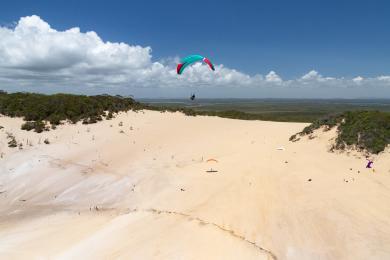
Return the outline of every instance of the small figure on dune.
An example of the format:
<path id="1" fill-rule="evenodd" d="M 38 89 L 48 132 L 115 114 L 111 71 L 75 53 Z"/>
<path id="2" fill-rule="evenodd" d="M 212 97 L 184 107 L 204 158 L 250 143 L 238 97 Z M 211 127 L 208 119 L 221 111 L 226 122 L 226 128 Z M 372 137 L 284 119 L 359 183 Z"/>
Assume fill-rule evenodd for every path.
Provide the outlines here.
<path id="1" fill-rule="evenodd" d="M 367 158 L 366 158 L 368 162 L 366 166 L 366 168 L 372 168 L 373 161 Z"/>
<path id="2" fill-rule="evenodd" d="M 209 159 L 205 162 L 209 163 L 211 162 L 214 163 L 218 163 L 218 160 L 214 159 Z M 212 169 L 214 168 L 210 168 L 210 170 L 205 171 L 210 173 L 214 172 L 218 172 L 219 171 Z"/>

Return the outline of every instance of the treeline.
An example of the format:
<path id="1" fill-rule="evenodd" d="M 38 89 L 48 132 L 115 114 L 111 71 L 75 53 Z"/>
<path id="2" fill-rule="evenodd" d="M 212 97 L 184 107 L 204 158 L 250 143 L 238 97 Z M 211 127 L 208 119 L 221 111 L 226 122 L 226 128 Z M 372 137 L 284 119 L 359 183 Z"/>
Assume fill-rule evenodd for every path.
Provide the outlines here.
<path id="1" fill-rule="evenodd" d="M 180 112 L 189 116 L 216 116 L 226 118 L 246 120 L 289 121 L 294 121 L 294 116 L 286 115 L 281 115 L 277 117 L 273 114 L 255 114 L 232 110 L 228 111 L 196 111 L 190 108 L 157 106 L 140 103 L 129 97 L 103 95 L 87 96 L 83 95 L 61 94 L 48 95 L 32 93 L 7 93 L 0 90 L 0 114 L 6 115 L 12 117 L 23 117 L 26 122 L 21 127 L 25 130 L 34 130 L 38 133 L 49 129 L 48 122 L 53 129 L 62 122 L 67 121 L 74 123 L 81 121 L 85 124 L 95 123 L 104 119 L 111 119 L 117 113 L 124 111 L 145 109 L 164 112 Z M 378 153 L 384 150 L 390 142 L 390 113 L 386 112 L 370 111 L 355 111 L 330 115 L 315 121 L 301 132 L 294 135 L 289 140 L 294 141 L 299 140 L 299 136 L 310 135 L 313 131 L 322 127 L 327 131 L 337 126 L 338 134 L 334 147 L 336 149 L 344 149 L 352 146 L 360 150 L 365 150 L 371 153 Z"/>
<path id="2" fill-rule="evenodd" d="M 350 147 L 376 154 L 382 152 L 390 143 L 390 112 L 368 111 L 352 111 L 331 115 L 317 120 L 306 128 L 301 132 L 291 136 L 290 140 L 294 141 L 298 140 L 300 136 L 308 135 L 312 134 L 314 130 L 322 128 L 326 131 L 336 127 L 338 134 L 333 149 L 343 150 Z"/>
<path id="3" fill-rule="evenodd" d="M 39 133 L 45 130 L 49 130 L 49 122 L 51 128 L 55 128 L 63 121 L 69 121 L 73 123 L 81 121 L 85 124 L 92 124 L 105 119 L 111 119 L 116 112 L 145 109 L 164 112 L 180 112 L 189 116 L 215 116 L 234 119 L 249 120 L 286 121 L 299 121 L 296 115 L 256 114 L 233 110 L 221 111 L 197 111 L 189 108 L 151 105 L 140 103 L 129 97 L 102 95 L 91 96 L 67 94 L 60 94 L 46 95 L 42 94 L 21 92 L 15 93 L 7 93 L 0 90 L 0 114 L 12 117 L 22 117 L 26 121 L 22 126 L 22 130 L 33 130 Z"/>
<path id="4" fill-rule="evenodd" d="M 113 113 L 117 113 L 121 111 L 135 110 L 142 109 L 143 105 L 133 99 L 128 97 L 103 95 L 89 96 L 82 95 L 62 94 L 47 95 L 34 93 L 7 93 L 1 90 L 0 95 L 0 114 L 12 117 L 23 117 L 26 122 L 21 129 L 29 130 L 33 129 L 39 133 L 46 129 L 46 121 L 54 128 L 61 123 L 61 121 L 68 121 L 75 123 L 82 120 L 84 124 L 97 123 L 105 118 L 109 119 L 113 117 Z"/>
<path id="5" fill-rule="evenodd" d="M 314 121 L 312 115 L 309 116 L 297 113 L 285 113 L 281 112 L 279 113 L 249 113 L 241 111 L 233 110 L 224 110 L 220 111 L 206 110 L 197 110 L 190 108 L 181 107 L 165 106 L 148 105 L 144 105 L 144 108 L 149 110 L 173 112 L 180 112 L 186 115 L 191 116 L 215 116 L 224 118 L 246 120 L 258 120 L 267 121 L 290 122 L 310 122 Z"/>
<path id="6" fill-rule="evenodd" d="M 7 93 L 0 90 L 0 114 L 6 115 L 12 117 L 22 117 L 26 121 L 22 126 L 22 130 L 33 130 L 37 132 L 41 132 L 45 130 L 49 130 L 49 122 L 51 128 L 55 128 L 63 121 L 69 121 L 73 123 L 81 121 L 85 124 L 90 124 L 95 123 L 104 119 L 111 119 L 115 113 L 124 111 L 145 109 L 164 112 L 180 112 L 190 116 L 215 116 L 234 119 L 249 120 L 284 121 L 288 122 L 295 121 L 306 121 L 297 115 L 285 114 L 276 115 L 271 113 L 261 114 L 248 113 L 234 110 L 222 111 L 197 111 L 189 108 L 151 105 L 140 103 L 129 97 L 102 95 L 88 96 L 84 95 L 60 94 L 47 95 L 43 94 L 19 92 L 20 93 Z"/>

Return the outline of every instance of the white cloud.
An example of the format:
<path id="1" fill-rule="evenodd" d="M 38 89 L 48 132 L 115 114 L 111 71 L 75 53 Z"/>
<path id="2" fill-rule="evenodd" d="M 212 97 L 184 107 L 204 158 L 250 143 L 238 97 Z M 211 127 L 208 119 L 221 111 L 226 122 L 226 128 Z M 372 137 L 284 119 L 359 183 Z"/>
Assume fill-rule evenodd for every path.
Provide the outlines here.
<path id="1" fill-rule="evenodd" d="M 74 68 L 82 70 L 98 71 L 100 69 L 137 69 L 144 68 L 151 65 L 151 47 L 132 46 L 122 43 L 103 42 L 99 36 L 94 32 L 81 33 L 79 28 L 74 28 L 64 31 L 57 31 L 53 29 L 44 21 L 37 16 L 22 17 L 14 29 L 0 28 L 0 57 L 2 65 L 5 67 L 35 71 L 47 71 Z"/>
<path id="2" fill-rule="evenodd" d="M 261 96 L 272 91 L 277 91 L 282 94 L 287 94 L 302 88 L 311 89 L 328 88 L 330 92 L 342 88 L 358 87 L 371 88 L 376 88 L 380 87 L 390 89 L 390 76 L 385 75 L 374 78 L 364 78 L 360 76 L 351 79 L 327 77 L 322 76 L 319 72 L 312 70 L 300 78 L 289 80 L 283 80 L 275 71 L 271 71 L 265 76 L 258 74 L 252 76 L 236 70 L 225 67 L 221 64 L 216 66 L 216 71 L 211 71 L 205 64 L 197 63 L 187 68 L 182 75 L 176 75 L 175 64 L 179 61 L 179 57 L 168 57 L 159 61 L 153 60 L 151 47 L 104 41 L 93 31 L 83 32 L 77 27 L 62 31 L 56 30 L 38 16 L 22 17 L 13 28 L 0 27 L 0 88 L 12 89 L 11 85 L 18 89 L 25 87 L 41 86 L 49 90 L 55 86 L 67 91 L 76 87 L 80 89 L 94 88 L 115 90 L 148 89 L 159 89 L 160 93 L 177 88 L 185 89 L 198 88 L 223 88 L 241 92 L 250 97 L 255 92 Z"/>
<path id="3" fill-rule="evenodd" d="M 266 76 L 266 78 L 265 76 L 267 82 L 278 83 L 279 83 L 283 81 L 282 78 L 273 71 L 270 71 Z"/>
<path id="4" fill-rule="evenodd" d="M 331 77 L 324 77 L 318 72 L 314 70 L 312 70 L 307 73 L 308 74 L 303 75 L 300 79 L 300 81 L 307 82 L 311 82 L 315 81 L 320 83 L 321 82 L 325 82 L 329 81 L 336 80 L 335 78 Z"/>
<path id="5" fill-rule="evenodd" d="M 313 70 L 311 70 L 311 71 L 301 77 L 302 80 L 318 80 L 319 78 L 323 78 L 322 77 L 317 71 Z"/>
<path id="6" fill-rule="evenodd" d="M 383 81 L 387 81 L 390 82 L 390 76 L 380 76 L 376 79 Z"/>
<path id="7" fill-rule="evenodd" d="M 363 82 L 364 78 L 360 76 L 358 76 L 354 78 L 351 80 L 357 84 L 361 84 Z"/>
<path id="8" fill-rule="evenodd" d="M 94 32 L 83 33 L 77 27 L 62 31 L 57 31 L 39 17 L 35 15 L 21 18 L 14 28 L 0 27 L 0 80 L 3 82 L 11 80 L 15 82 L 37 84 L 54 84 L 68 85 L 72 84 L 92 86 L 112 86 L 163 87 L 195 85 L 208 85 L 223 86 L 227 84 L 232 86 L 249 85 L 260 77 L 251 77 L 235 70 L 226 68 L 222 65 L 216 66 L 216 72 L 210 71 L 208 67 L 202 64 L 196 64 L 186 69 L 185 75 L 180 76 L 176 75 L 174 64 L 178 62 L 178 57 L 164 59 L 160 61 L 152 61 L 151 48 L 120 43 L 105 42 Z"/>

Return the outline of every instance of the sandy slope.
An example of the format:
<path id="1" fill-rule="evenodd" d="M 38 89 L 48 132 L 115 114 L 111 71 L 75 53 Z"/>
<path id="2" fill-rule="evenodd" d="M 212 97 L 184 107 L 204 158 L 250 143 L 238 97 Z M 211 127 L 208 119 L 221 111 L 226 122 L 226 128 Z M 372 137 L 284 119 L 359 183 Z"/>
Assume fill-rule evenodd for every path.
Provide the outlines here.
<path id="1" fill-rule="evenodd" d="M 22 120 L 0 117 L 0 125 L 5 127 L 0 132 L 0 189 L 0 259 L 22 258 L 105 259 L 109 258 L 138 259 L 390 259 L 390 157 L 388 152 L 375 158 L 375 172 L 365 169 L 365 160 L 357 156 L 327 152 L 329 139 L 334 133 L 321 133 L 318 138 L 291 143 L 288 139 L 290 135 L 302 129 L 306 124 L 232 120 L 210 117 L 186 117 L 178 113 L 163 113 L 147 111 L 138 113 L 130 112 L 111 120 L 92 125 L 65 125 L 56 130 L 39 134 L 19 130 Z M 7 148 L 6 131 L 15 133 L 17 140 L 25 145 L 22 150 Z M 220 163 L 206 163 L 208 158 L 216 158 Z M 217 169 L 218 173 L 206 173 L 210 167 Z M 51 141 L 50 145 L 42 144 L 45 137 Z M 284 151 L 275 149 L 284 146 Z"/>

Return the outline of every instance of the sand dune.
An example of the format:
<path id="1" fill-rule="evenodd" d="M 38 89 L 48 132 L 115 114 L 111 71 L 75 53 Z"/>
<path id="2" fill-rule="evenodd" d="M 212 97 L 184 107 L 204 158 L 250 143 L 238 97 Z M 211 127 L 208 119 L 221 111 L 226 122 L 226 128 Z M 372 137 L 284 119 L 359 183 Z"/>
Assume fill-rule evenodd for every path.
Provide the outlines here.
<path id="1" fill-rule="evenodd" d="M 304 138 L 298 142 L 289 142 L 288 138 L 307 124 L 233 120 L 211 117 L 187 117 L 178 113 L 164 113 L 144 111 L 122 113 L 114 119 L 91 125 L 61 125 L 58 129 L 40 134 L 19 130 L 22 120 L 0 117 L 0 154 L 0 259 L 38 258 L 71 259 L 349 259 L 390 259 L 390 152 L 375 157 L 374 170 L 365 168 L 365 158 L 356 153 L 328 153 L 329 141 L 335 132 L 318 133 L 314 140 Z M 6 131 L 13 133 L 17 141 L 23 143 L 23 149 L 8 148 Z M 206 163 L 208 158 L 215 158 L 218 162 Z M 205 172 L 211 168 L 218 171 L 213 173 Z M 51 144 L 42 143 L 47 138 Z"/>

